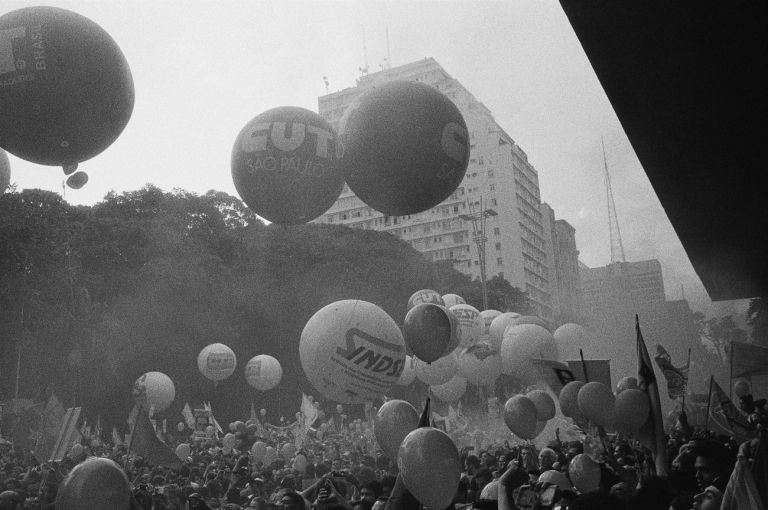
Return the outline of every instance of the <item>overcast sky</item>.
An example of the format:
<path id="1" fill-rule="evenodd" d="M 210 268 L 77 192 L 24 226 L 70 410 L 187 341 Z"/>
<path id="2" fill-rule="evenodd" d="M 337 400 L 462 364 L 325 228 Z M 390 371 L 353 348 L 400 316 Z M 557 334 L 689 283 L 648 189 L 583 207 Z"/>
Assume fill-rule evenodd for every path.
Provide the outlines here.
<path id="1" fill-rule="evenodd" d="M 239 131 L 251 118 L 272 107 L 294 105 L 317 111 L 317 97 L 327 91 L 322 77 L 327 75 L 330 92 L 353 86 L 366 62 L 371 72 L 381 70 L 388 56 L 393 67 L 431 56 L 491 110 L 497 122 L 517 141 L 539 173 L 542 199 L 554 208 L 556 216 L 574 225 L 581 260 L 592 268 L 611 262 L 601 143 L 604 139 L 627 261 L 658 258 L 662 264 L 668 300 L 681 298 L 681 286 L 692 307 L 711 314 L 734 307 L 743 310 L 744 301 L 712 305 L 557 0 L 450 1 L 236 1 L 69 1 L 47 0 L 41 4 L 70 9 L 97 22 L 117 41 L 131 66 L 136 92 L 134 114 L 122 135 L 104 153 L 79 165 L 91 178 L 82 190 L 66 190 L 66 200 L 79 204 L 94 204 L 110 191 L 133 191 L 150 182 L 166 190 L 181 188 L 201 193 L 213 188 L 236 195 L 229 167 L 231 148 Z M 13 182 L 21 188 L 41 188 L 61 192 L 62 169 L 30 164 L 10 155 Z M 41 2 L 2 0 L 0 14 Z"/>

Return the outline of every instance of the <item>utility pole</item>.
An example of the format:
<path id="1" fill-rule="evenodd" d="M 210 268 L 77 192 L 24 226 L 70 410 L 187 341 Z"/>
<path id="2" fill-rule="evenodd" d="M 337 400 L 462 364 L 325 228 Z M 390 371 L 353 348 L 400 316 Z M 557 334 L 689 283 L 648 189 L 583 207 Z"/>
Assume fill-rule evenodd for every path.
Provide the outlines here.
<path id="1" fill-rule="evenodd" d="M 486 230 L 486 221 L 488 217 L 499 215 L 494 209 L 486 209 L 484 201 L 481 196 L 480 203 L 480 207 L 478 211 L 473 211 L 472 203 L 469 203 L 469 214 L 458 215 L 461 220 L 472 222 L 472 238 L 476 245 L 480 270 L 481 284 L 483 304 L 483 310 L 487 310 L 489 306 L 488 303 L 488 297 L 486 275 L 486 243 L 488 239 L 485 234 Z"/>

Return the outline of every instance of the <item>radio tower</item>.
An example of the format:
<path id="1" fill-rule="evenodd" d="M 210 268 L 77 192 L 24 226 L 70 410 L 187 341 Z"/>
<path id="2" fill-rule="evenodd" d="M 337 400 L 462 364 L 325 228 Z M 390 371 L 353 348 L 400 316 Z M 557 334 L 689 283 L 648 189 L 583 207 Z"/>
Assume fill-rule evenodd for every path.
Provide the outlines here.
<path id="1" fill-rule="evenodd" d="M 613 196 L 609 171 L 607 163 L 603 138 L 601 136 L 601 141 L 604 159 L 605 181 L 607 198 L 611 253 L 611 263 L 622 262 L 626 262 L 622 240 Z"/>

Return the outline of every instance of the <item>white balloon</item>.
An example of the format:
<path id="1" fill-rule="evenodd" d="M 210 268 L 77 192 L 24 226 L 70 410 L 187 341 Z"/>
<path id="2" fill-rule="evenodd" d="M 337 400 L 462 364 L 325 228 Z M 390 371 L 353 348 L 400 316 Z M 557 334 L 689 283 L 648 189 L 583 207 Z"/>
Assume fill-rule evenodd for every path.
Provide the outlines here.
<path id="1" fill-rule="evenodd" d="M 491 386 L 501 373 L 501 358 L 499 354 L 493 351 L 489 344 L 479 343 L 461 351 L 458 358 L 459 374 L 472 384 L 478 386 Z"/>
<path id="2" fill-rule="evenodd" d="M 443 299 L 439 293 L 430 289 L 422 289 L 412 294 L 408 301 L 407 310 L 409 310 L 418 304 L 425 303 L 432 303 L 444 306 Z"/>
<path id="3" fill-rule="evenodd" d="M 459 321 L 460 332 L 460 347 L 467 347 L 474 344 L 479 341 L 483 330 L 483 321 L 478 310 L 472 306 L 467 304 L 458 304 L 453 306 L 449 309 Z"/>
<path id="4" fill-rule="evenodd" d="M 481 334 L 481 341 L 490 342 L 490 326 L 494 319 L 503 313 L 497 310 L 489 309 L 480 312 L 480 316 L 483 322 L 483 330 Z"/>
<path id="5" fill-rule="evenodd" d="M 148 372 L 139 377 L 134 384 L 132 392 L 134 399 L 138 401 L 145 399 L 146 403 L 156 412 L 160 412 L 168 408 L 175 398 L 175 387 L 173 382 L 166 374 L 159 372 Z"/>
<path id="6" fill-rule="evenodd" d="M 444 402 L 454 402 L 463 396 L 467 388 L 467 380 L 459 375 L 452 377 L 448 382 L 438 385 L 432 385 L 430 388 L 436 398 Z"/>
<path id="7" fill-rule="evenodd" d="M 198 356 L 198 368 L 203 375 L 214 382 L 224 380 L 233 374 L 236 368 L 237 361 L 235 353 L 227 346 L 221 343 L 215 343 L 209 345 L 202 349 Z"/>
<path id="8" fill-rule="evenodd" d="M 506 330 L 501 348 L 502 372 L 516 377 L 529 384 L 534 383 L 542 376 L 530 360 L 534 358 L 557 360 L 557 348 L 551 333 L 541 326 L 532 324 L 522 324 L 524 325 L 511 326 Z"/>
<path id="9" fill-rule="evenodd" d="M 407 386 L 411 384 L 416 378 L 416 360 L 413 356 L 406 355 L 405 361 L 404 363 L 402 372 L 396 384 L 400 386 Z"/>
<path id="10" fill-rule="evenodd" d="M 584 327 L 574 323 L 566 323 L 557 328 L 553 334 L 554 339 L 557 346 L 560 360 L 564 362 L 570 360 L 579 359 L 580 354 L 579 350 L 584 348 L 591 344 L 591 336 Z"/>
<path id="11" fill-rule="evenodd" d="M 429 385 L 439 385 L 447 382 L 458 372 L 458 363 L 456 355 L 450 354 L 431 363 L 427 363 L 423 361 L 416 359 L 416 375 L 419 380 Z"/>
<path id="12" fill-rule="evenodd" d="M 254 388 L 261 391 L 266 391 L 274 388 L 280 383 L 283 373 L 282 368 L 278 360 L 271 356 L 263 354 L 254 357 L 246 364 L 245 371 L 245 377 L 248 383 Z"/>
<path id="13" fill-rule="evenodd" d="M 378 306 L 362 300 L 342 300 L 327 305 L 312 316 L 303 329 L 299 344 L 300 361 L 307 377 L 316 389 L 328 399 L 347 404 L 358 404 L 375 399 L 385 394 L 399 379 L 405 362 L 405 343 L 400 329 L 392 318 Z"/>
<path id="14" fill-rule="evenodd" d="M 489 334 L 491 345 L 497 352 L 500 352 L 501 346 L 506 329 L 513 319 L 520 317 L 520 314 L 513 312 L 505 312 L 495 317 L 489 326 Z"/>
<path id="15" fill-rule="evenodd" d="M 466 304 L 466 301 L 461 296 L 454 294 L 447 294 L 442 296 L 443 301 L 446 307 L 450 309 L 453 306 L 459 304 Z"/>

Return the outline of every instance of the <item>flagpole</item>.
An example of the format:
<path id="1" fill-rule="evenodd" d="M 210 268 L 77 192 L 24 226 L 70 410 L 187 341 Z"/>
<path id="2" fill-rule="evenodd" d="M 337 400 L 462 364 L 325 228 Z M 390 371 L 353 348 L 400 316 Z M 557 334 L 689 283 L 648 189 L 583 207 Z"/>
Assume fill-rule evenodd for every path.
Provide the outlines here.
<path id="1" fill-rule="evenodd" d="M 711 401 L 713 382 L 713 376 L 710 376 L 710 380 L 708 396 L 707 409 L 705 421 L 705 432 L 709 432 L 709 427 L 708 429 L 710 415 Z"/>
<path id="2" fill-rule="evenodd" d="M 729 377 L 729 399 L 733 400 L 732 399 L 733 379 L 733 354 L 734 348 L 733 343 L 730 344 L 729 361 L 730 368 Z"/>
<path id="3" fill-rule="evenodd" d="M 580 353 L 580 357 L 584 374 L 584 377 L 585 383 L 588 383 L 589 381 L 587 370 L 587 367 L 584 359 L 583 350 L 579 349 Z"/>

